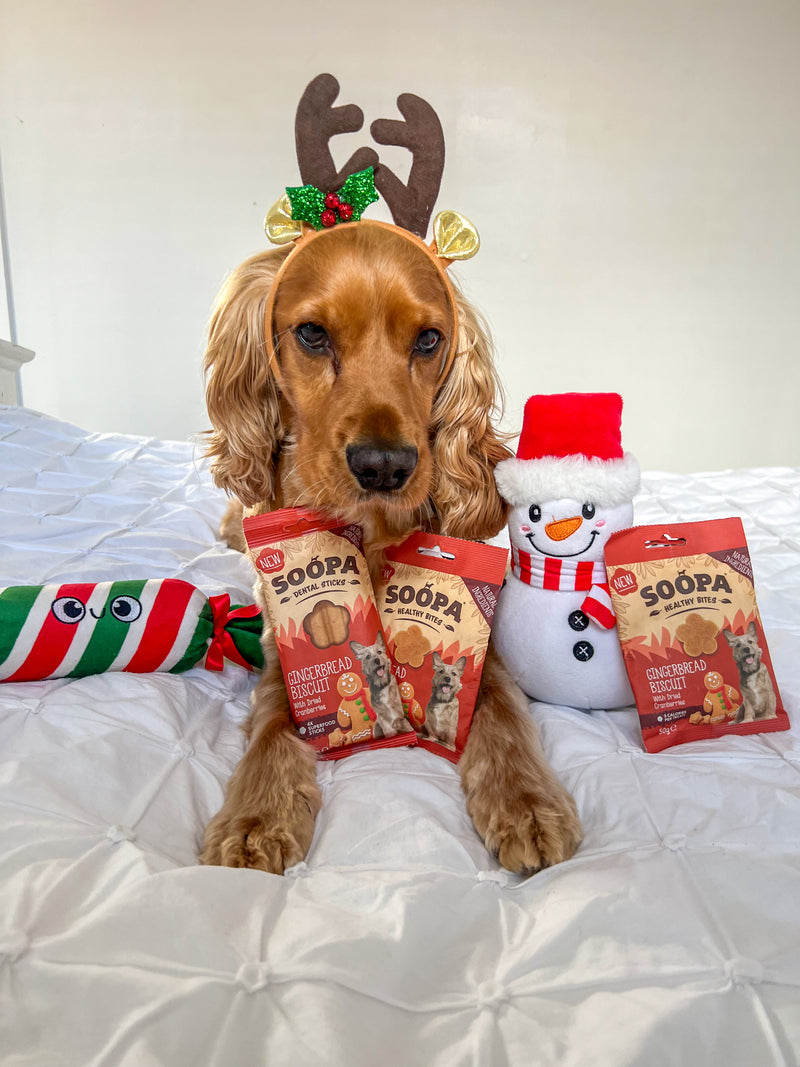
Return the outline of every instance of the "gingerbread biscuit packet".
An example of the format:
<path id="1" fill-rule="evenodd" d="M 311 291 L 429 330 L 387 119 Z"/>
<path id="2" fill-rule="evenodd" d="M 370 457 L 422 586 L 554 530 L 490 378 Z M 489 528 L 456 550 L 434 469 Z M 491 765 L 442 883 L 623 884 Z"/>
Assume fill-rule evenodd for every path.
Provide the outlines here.
<path id="1" fill-rule="evenodd" d="M 789 729 L 789 721 L 780 697 L 756 601 L 752 566 L 741 519 L 729 519 L 635 527 L 612 535 L 606 547 L 605 560 L 625 665 L 636 701 L 645 749 L 653 753 L 674 745 L 734 733 L 745 734 Z"/>
<path id="2" fill-rule="evenodd" d="M 495 546 L 419 532 L 385 552 L 386 564 L 375 587 L 379 610 L 407 718 L 419 735 L 419 745 L 456 763 L 460 759 L 469 732 L 498 595 L 505 573 L 508 551 Z"/>
<path id="3" fill-rule="evenodd" d="M 244 533 L 259 576 L 259 589 L 273 629 L 294 723 L 299 733 L 325 759 L 336 759 L 359 750 L 416 743 L 416 736 L 405 717 L 397 683 L 393 676 L 363 548 L 361 527 L 305 508 L 292 508 L 244 519 Z"/>

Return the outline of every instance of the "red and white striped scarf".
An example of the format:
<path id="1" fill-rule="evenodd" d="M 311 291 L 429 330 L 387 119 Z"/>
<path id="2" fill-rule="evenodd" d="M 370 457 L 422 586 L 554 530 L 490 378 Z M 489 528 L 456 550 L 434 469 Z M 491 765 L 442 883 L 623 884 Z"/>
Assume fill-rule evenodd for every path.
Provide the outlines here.
<path id="1" fill-rule="evenodd" d="M 604 629 L 612 629 L 615 625 L 615 616 L 608 586 L 606 569 L 603 561 L 580 561 L 556 558 L 539 554 L 533 555 L 511 545 L 511 565 L 513 573 L 523 582 L 529 585 L 553 591 L 582 591 L 588 594 L 581 605 L 581 609 L 591 620 Z"/>

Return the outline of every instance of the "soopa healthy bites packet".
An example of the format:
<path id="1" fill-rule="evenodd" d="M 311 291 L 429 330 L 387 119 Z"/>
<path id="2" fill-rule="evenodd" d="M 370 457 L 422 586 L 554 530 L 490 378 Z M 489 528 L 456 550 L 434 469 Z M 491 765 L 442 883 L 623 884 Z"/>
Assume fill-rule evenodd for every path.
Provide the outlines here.
<path id="1" fill-rule="evenodd" d="M 315 748 L 322 759 L 336 759 L 358 750 L 416 744 L 416 736 L 405 717 L 397 683 L 393 676 L 363 548 L 361 527 L 305 508 L 291 508 L 244 519 L 244 532 L 259 578 L 259 586 L 272 625 L 293 719 L 299 734 Z"/>
<path id="2" fill-rule="evenodd" d="M 744 734 L 789 729 L 789 721 L 781 701 L 756 601 L 751 561 L 741 519 L 733 518 L 686 523 L 635 527 L 612 535 L 605 550 L 606 567 L 624 659 L 637 705 L 645 748 L 652 753 L 677 744 L 734 733 Z"/>
<path id="3" fill-rule="evenodd" d="M 417 532 L 401 544 L 385 550 L 386 564 L 375 587 L 378 605 L 406 715 L 419 736 L 419 745 L 458 763 L 470 729 L 499 590 L 505 577 L 508 549 L 439 535 Z"/>

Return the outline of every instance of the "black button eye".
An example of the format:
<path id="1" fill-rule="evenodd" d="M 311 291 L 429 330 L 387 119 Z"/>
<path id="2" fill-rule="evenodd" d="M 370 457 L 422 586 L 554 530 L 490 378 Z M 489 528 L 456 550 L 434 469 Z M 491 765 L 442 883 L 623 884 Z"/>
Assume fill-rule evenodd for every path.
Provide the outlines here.
<path id="1" fill-rule="evenodd" d="M 595 506 L 590 503 L 585 503 L 582 508 L 582 512 L 583 518 L 588 519 L 586 520 L 593 518 L 595 514 Z"/>
<path id="2" fill-rule="evenodd" d="M 534 523 L 538 523 L 540 521 L 542 516 L 541 507 L 535 504 L 530 506 L 528 514 L 530 521 Z"/>
<path id="3" fill-rule="evenodd" d="M 296 328 L 295 334 L 301 345 L 310 352 L 319 353 L 327 351 L 330 344 L 328 335 L 325 329 L 321 326 L 312 322 L 302 324 Z"/>
<path id="4" fill-rule="evenodd" d="M 416 339 L 414 346 L 414 352 L 423 355 L 428 356 L 434 354 L 440 346 L 442 341 L 442 334 L 436 329 L 429 328 L 421 330 Z"/>

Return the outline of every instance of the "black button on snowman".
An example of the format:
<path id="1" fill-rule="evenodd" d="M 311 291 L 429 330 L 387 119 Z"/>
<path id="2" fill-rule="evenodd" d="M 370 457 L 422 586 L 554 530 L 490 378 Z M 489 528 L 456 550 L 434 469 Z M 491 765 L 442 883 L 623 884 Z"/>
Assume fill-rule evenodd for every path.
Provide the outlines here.
<path id="1" fill-rule="evenodd" d="M 580 662 L 586 662 L 591 659 L 594 654 L 594 647 L 587 641 L 578 641 L 573 647 L 573 656 Z"/>
<path id="2" fill-rule="evenodd" d="M 612 533 L 633 525 L 633 498 L 641 484 L 638 462 L 621 447 L 622 398 L 615 393 L 534 395 L 526 403 L 517 457 L 500 462 L 494 472 L 499 491 L 511 507 L 509 520 L 512 572 L 501 592 L 493 627 L 494 644 L 514 678 L 528 696 L 545 702 L 584 709 L 620 707 L 634 702 L 621 654 L 604 562 L 604 546 Z"/>
<path id="3" fill-rule="evenodd" d="M 582 631 L 588 628 L 590 621 L 589 617 L 579 608 L 569 613 L 567 621 L 570 627 L 576 631 Z M 576 659 L 582 662 L 588 661 L 594 654 L 594 649 L 591 643 L 587 640 L 575 642 L 572 651 Z"/>

